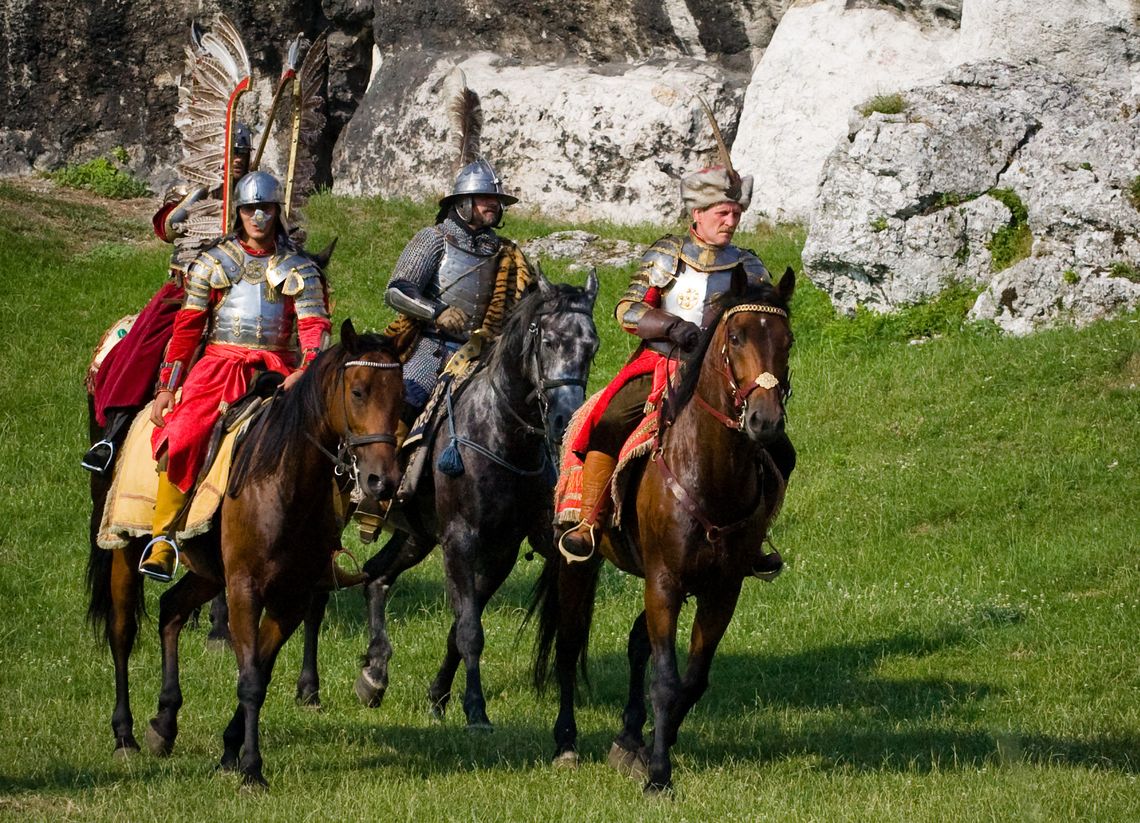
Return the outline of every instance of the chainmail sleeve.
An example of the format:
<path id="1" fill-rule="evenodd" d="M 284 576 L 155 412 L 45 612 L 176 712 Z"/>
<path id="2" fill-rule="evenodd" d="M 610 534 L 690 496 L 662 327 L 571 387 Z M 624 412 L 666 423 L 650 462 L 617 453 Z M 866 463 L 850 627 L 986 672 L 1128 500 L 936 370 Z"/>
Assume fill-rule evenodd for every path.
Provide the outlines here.
<path id="1" fill-rule="evenodd" d="M 397 261 L 385 293 L 385 301 L 391 308 L 424 319 L 430 319 L 434 313 L 436 282 L 440 265 L 445 249 L 445 241 L 440 231 L 435 227 L 428 227 L 418 232 L 406 246 Z M 422 310 L 417 311 L 416 304 L 423 304 Z"/>

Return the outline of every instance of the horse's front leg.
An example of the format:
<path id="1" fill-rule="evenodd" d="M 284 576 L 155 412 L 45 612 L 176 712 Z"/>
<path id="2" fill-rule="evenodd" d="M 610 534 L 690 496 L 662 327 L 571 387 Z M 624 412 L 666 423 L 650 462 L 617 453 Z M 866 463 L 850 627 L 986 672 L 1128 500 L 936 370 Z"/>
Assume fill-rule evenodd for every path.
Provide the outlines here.
<path id="1" fill-rule="evenodd" d="M 492 725 L 487 715 L 481 679 L 480 661 L 485 641 L 481 615 L 491 588 L 486 581 L 477 582 L 474 567 L 474 554 L 477 550 L 476 536 L 466 533 L 460 538 L 451 537 L 443 539 L 444 563 L 450 600 L 455 618 L 449 632 L 447 652 L 439 670 L 429 689 L 429 699 L 433 708 L 441 715 L 448 701 L 459 660 L 465 664 L 466 678 L 463 705 L 469 730 L 492 730 Z"/>
<path id="2" fill-rule="evenodd" d="M 691 634 L 690 645 L 686 669 L 682 682 L 682 699 L 675 707 L 669 725 L 672 735 L 666 742 L 669 747 L 675 744 L 678 729 L 687 714 L 707 689 L 709 681 L 709 673 L 714 655 L 734 613 L 741 589 L 741 581 L 727 581 L 713 594 L 697 598 L 697 607 Z"/>
<path id="3" fill-rule="evenodd" d="M 319 631 L 325 615 L 329 597 L 329 592 L 319 591 L 313 593 L 304 620 L 304 646 L 301 670 L 298 678 L 295 698 L 298 705 L 320 709 L 320 684 L 318 666 L 318 649 Z"/>
<path id="4" fill-rule="evenodd" d="M 386 606 L 390 588 L 401 573 L 420 562 L 435 546 L 428 540 L 421 541 L 401 532 L 394 535 L 379 553 L 366 562 L 363 569 L 366 575 L 364 590 L 368 613 L 370 640 L 365 656 L 365 663 L 354 684 L 354 690 L 358 698 L 364 705 L 375 708 L 381 705 L 388 683 L 388 664 L 392 651 L 386 623 Z"/>
<path id="5" fill-rule="evenodd" d="M 648 636 L 654 668 L 654 676 L 650 691 L 654 713 L 654 732 L 648 767 L 648 780 L 645 787 L 646 794 L 671 789 L 671 765 L 669 749 L 676 737 L 674 722 L 678 708 L 684 700 L 683 688 L 678 670 L 675 647 L 678 616 L 682 601 L 682 593 L 670 583 L 663 580 L 665 573 L 652 574 L 647 572 L 644 598 Z"/>
<path id="6" fill-rule="evenodd" d="M 162 648 L 162 671 L 163 677 L 156 716 L 151 720 L 145 736 L 148 747 L 153 754 L 160 756 L 169 755 L 173 748 L 177 733 L 177 715 L 183 701 L 179 679 L 178 642 L 181 630 L 196 608 L 205 603 L 221 589 L 220 584 L 189 572 L 160 597 L 159 630 Z"/>
<path id="7" fill-rule="evenodd" d="M 133 717 L 130 706 L 129 689 L 129 660 L 138 631 L 137 604 L 142 595 L 142 578 L 136 571 L 141 552 L 133 543 L 130 547 L 114 551 L 111 558 L 110 593 L 111 606 L 106 630 L 115 670 L 116 698 L 112 719 L 112 729 L 116 740 L 115 756 L 126 756 L 140 750 L 133 733 Z"/>

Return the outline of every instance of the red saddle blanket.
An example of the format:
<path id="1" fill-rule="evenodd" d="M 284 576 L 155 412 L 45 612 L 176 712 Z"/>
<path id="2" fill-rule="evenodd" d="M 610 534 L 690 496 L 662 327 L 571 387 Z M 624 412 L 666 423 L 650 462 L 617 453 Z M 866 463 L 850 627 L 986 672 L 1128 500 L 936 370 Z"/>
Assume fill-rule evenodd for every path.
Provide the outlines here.
<path id="1" fill-rule="evenodd" d="M 644 417 L 624 443 L 619 455 L 610 490 L 612 503 L 612 526 L 620 527 L 622 502 L 626 495 L 635 485 L 644 458 L 656 448 L 659 434 L 660 400 L 676 369 L 676 362 L 661 356 L 653 369 L 653 386 L 646 403 Z M 559 476 L 555 491 L 555 525 L 578 523 L 581 519 L 582 475 L 583 461 L 575 447 L 581 448 L 584 428 L 593 426 L 601 415 L 596 406 L 609 401 L 614 392 L 611 385 L 590 397 L 571 419 L 564 437 Z"/>

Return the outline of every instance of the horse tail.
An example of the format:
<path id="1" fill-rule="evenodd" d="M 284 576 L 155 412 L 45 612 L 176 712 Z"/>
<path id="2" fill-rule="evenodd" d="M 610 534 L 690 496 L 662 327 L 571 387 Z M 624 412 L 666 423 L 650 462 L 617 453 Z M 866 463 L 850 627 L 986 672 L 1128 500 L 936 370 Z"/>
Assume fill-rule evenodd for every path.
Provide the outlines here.
<path id="1" fill-rule="evenodd" d="M 538 619 L 532 675 L 534 688 L 541 693 L 549 682 L 554 669 L 553 653 L 559 640 L 563 643 L 577 643 L 579 649 L 576 661 L 584 683 L 588 683 L 588 643 L 600 567 L 598 563 L 579 564 L 573 569 L 567 569 L 575 578 L 580 588 L 569 594 L 574 606 L 567 610 L 577 616 L 573 625 L 562 625 L 562 608 L 563 592 L 559 589 L 563 562 L 556 556 L 545 560 L 543 570 L 534 587 L 526 619 L 527 622 L 537 613 Z M 574 636 L 559 638 L 559 626 Z"/>
<path id="2" fill-rule="evenodd" d="M 109 641 L 109 619 L 113 603 L 111 592 L 111 573 L 113 557 L 112 552 L 100 548 L 93 538 L 90 542 L 90 552 L 87 565 L 86 582 L 89 597 L 86 620 L 96 634 L 102 633 Z"/>

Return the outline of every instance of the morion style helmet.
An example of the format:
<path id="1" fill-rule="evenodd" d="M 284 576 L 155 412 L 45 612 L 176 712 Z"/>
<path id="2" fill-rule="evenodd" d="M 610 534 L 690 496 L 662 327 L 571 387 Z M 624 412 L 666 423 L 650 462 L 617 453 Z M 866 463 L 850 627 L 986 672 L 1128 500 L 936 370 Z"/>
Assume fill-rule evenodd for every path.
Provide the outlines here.
<path id="1" fill-rule="evenodd" d="M 269 173 L 261 171 L 247 173 L 237 184 L 235 194 L 235 206 L 240 207 L 246 205 L 272 203 L 280 205 L 284 202 L 284 195 L 282 187 L 279 181 Z"/>
<path id="2" fill-rule="evenodd" d="M 479 154 L 479 149 L 483 120 L 480 98 L 476 92 L 467 87 L 465 76 L 459 71 L 460 89 L 452 103 L 450 113 L 459 134 L 458 170 L 451 193 L 440 199 L 437 222 L 441 222 L 450 207 L 454 206 L 460 217 L 469 223 L 473 212 L 473 196 L 480 195 L 497 197 L 502 209 L 518 202 L 518 198 L 506 193 L 502 181 L 491 164 Z"/>
<path id="3" fill-rule="evenodd" d="M 231 139 L 231 151 L 249 153 L 252 151 L 252 134 L 250 129 L 244 122 L 235 122 L 232 132 Z"/>

